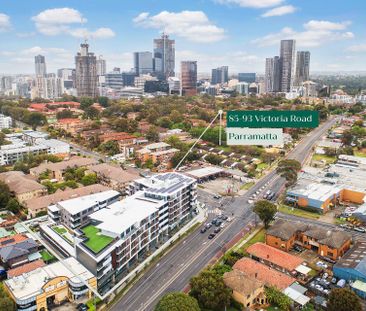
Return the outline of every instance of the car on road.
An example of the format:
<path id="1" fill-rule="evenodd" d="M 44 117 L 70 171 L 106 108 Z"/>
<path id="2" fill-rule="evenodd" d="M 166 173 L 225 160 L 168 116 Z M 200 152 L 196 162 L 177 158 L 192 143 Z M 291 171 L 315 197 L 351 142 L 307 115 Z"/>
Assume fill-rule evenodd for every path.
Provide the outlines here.
<path id="1" fill-rule="evenodd" d="M 223 197 L 221 195 L 217 194 L 213 196 L 215 199 L 220 199 Z"/>
<path id="2" fill-rule="evenodd" d="M 365 233 L 366 231 L 364 228 L 360 227 L 354 227 L 353 230 L 358 232 Z"/>
<path id="3" fill-rule="evenodd" d="M 206 227 L 202 227 L 204 228 L 201 228 L 200 232 L 203 234 L 204 233 L 207 231 Z"/>
<path id="4" fill-rule="evenodd" d="M 275 197 L 275 193 L 273 192 L 272 192 L 267 196 L 267 200 L 269 200 L 269 201 L 273 199 Z"/>
<path id="5" fill-rule="evenodd" d="M 231 216 L 230 218 L 229 216 L 226 221 L 229 222 L 233 221 L 232 220 Z"/>
<path id="6" fill-rule="evenodd" d="M 208 239 L 213 239 L 214 238 L 216 234 L 212 233 L 211 233 L 208 235 Z"/>
<path id="7" fill-rule="evenodd" d="M 221 230 L 221 228 L 219 227 L 217 228 L 215 228 L 214 233 L 216 234 L 220 232 Z"/>
<path id="8" fill-rule="evenodd" d="M 212 226 L 212 224 L 210 223 L 206 223 L 205 227 L 206 229 L 210 229 Z"/>

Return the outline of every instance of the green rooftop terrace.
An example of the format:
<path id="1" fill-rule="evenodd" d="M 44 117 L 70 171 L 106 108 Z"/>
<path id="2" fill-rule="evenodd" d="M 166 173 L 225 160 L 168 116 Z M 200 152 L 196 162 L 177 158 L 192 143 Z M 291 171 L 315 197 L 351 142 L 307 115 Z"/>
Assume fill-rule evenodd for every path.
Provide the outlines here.
<path id="1" fill-rule="evenodd" d="M 85 247 L 86 246 L 95 253 L 98 253 L 107 246 L 113 241 L 113 238 L 105 235 L 101 234 L 99 229 L 92 225 L 89 225 L 81 229 L 81 230 L 85 235 L 88 239 L 88 240 L 84 242 Z"/>

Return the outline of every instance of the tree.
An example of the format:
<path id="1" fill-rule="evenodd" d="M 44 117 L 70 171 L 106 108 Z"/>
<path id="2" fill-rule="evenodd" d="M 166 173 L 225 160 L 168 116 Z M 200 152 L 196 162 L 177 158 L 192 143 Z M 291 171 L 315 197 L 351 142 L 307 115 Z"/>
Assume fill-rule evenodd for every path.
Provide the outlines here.
<path id="1" fill-rule="evenodd" d="M 99 146 L 98 150 L 109 155 L 110 156 L 112 156 L 119 153 L 120 151 L 119 146 L 117 141 L 107 141 Z"/>
<path id="2" fill-rule="evenodd" d="M 198 303 L 196 299 L 184 293 L 178 292 L 173 292 L 165 295 L 161 298 L 154 310 L 155 311 L 200 311 L 200 309 Z"/>
<path id="3" fill-rule="evenodd" d="M 350 289 L 342 288 L 337 288 L 332 290 L 328 298 L 327 305 L 327 310 L 330 311 L 346 311 L 350 310 L 355 311 L 360 311 L 363 309 L 362 308 L 359 297 L 352 291 Z"/>
<path id="4" fill-rule="evenodd" d="M 99 96 L 98 99 L 98 103 L 103 107 L 108 107 L 109 105 L 109 101 L 108 97 L 103 96 Z"/>
<path id="5" fill-rule="evenodd" d="M 278 290 L 274 287 L 266 287 L 265 289 L 265 293 L 267 298 L 269 302 L 274 304 L 278 306 L 280 309 L 285 311 L 290 309 L 292 303 L 290 298 L 280 291 Z"/>
<path id="6" fill-rule="evenodd" d="M 73 112 L 70 110 L 66 109 L 61 111 L 60 111 L 56 113 L 56 116 L 57 120 L 68 118 L 73 118 L 74 116 L 73 117 Z"/>
<path id="7" fill-rule="evenodd" d="M 350 146 L 353 141 L 353 136 L 350 130 L 347 130 L 346 132 L 345 130 L 342 136 L 342 140 L 341 138 L 343 144 L 347 146 Z"/>
<path id="8" fill-rule="evenodd" d="M 12 213 L 16 214 L 20 211 L 21 207 L 21 206 L 15 198 L 11 198 L 8 202 L 6 206 L 6 208 L 7 210 L 12 212 Z"/>
<path id="9" fill-rule="evenodd" d="M 301 168 L 301 163 L 295 160 L 289 159 L 285 159 L 287 160 L 282 160 L 278 165 L 277 169 L 277 173 L 278 173 L 287 180 L 286 187 L 290 186 L 296 183 L 297 179 L 297 173 Z"/>
<path id="10" fill-rule="evenodd" d="M 260 200 L 255 203 L 253 211 L 257 214 L 264 224 L 264 225 L 266 229 L 269 227 L 269 223 L 273 220 L 275 215 L 277 211 L 277 209 L 275 205 L 267 200 Z"/>
<path id="11" fill-rule="evenodd" d="M 7 204 L 11 197 L 11 194 L 8 186 L 4 182 L 0 181 L 0 209 L 2 209 L 6 208 Z"/>
<path id="12" fill-rule="evenodd" d="M 33 112 L 29 114 L 25 121 L 27 124 L 31 125 L 33 130 L 36 130 L 37 127 L 40 126 L 46 125 L 47 123 L 46 117 L 40 113 L 36 112 Z"/>
<path id="13" fill-rule="evenodd" d="M 83 177 L 82 176 L 81 182 L 84 186 L 93 185 L 91 184 L 96 184 L 98 180 L 97 175 L 94 173 L 90 173 L 92 174 L 88 174 Z"/>
<path id="14" fill-rule="evenodd" d="M 147 134 L 146 132 L 146 137 L 149 141 L 154 142 L 158 142 L 159 140 L 159 134 L 157 128 L 154 126 L 150 126 L 150 129 L 149 127 Z"/>
<path id="15" fill-rule="evenodd" d="M 91 98 L 87 97 L 82 97 L 80 100 L 80 108 L 83 110 L 87 109 L 86 108 L 91 106 L 94 102 L 95 101 Z"/>
<path id="16" fill-rule="evenodd" d="M 218 274 L 211 270 L 204 270 L 197 276 L 193 277 L 190 281 L 191 290 L 190 295 L 196 298 L 201 308 L 213 310 L 223 310 L 225 306 L 229 306 L 231 297 L 231 290 L 227 288 L 223 281 L 222 277 Z"/>
<path id="17" fill-rule="evenodd" d="M 95 107 L 89 106 L 90 107 L 86 107 L 84 111 L 83 118 L 88 119 L 94 120 L 99 118 L 99 112 Z"/>

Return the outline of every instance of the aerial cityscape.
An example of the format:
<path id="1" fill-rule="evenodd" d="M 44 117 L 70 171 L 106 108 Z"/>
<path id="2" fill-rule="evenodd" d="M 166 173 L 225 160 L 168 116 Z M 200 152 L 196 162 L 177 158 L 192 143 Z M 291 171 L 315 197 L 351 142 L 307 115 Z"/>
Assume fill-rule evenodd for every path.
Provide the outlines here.
<path id="1" fill-rule="evenodd" d="M 0 8 L 0 199 L 0 311 L 97 310 L 128 311 L 189 311 L 294 310 L 357 311 L 366 310 L 366 78 L 365 3 L 355 1 L 346 4 L 293 0 L 116 1 L 41 1 L 33 2 L 4 0 Z"/>

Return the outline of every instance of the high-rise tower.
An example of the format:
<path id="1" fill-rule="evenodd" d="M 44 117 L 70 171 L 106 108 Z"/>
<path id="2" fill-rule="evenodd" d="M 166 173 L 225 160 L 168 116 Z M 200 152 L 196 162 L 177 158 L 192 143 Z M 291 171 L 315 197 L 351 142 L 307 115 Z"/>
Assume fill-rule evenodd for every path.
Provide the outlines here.
<path id="1" fill-rule="evenodd" d="M 90 46 L 87 43 L 81 44 L 81 48 L 75 57 L 76 79 L 77 96 L 96 97 L 97 95 L 97 63 L 96 56 L 88 51 L 89 47 Z"/>

